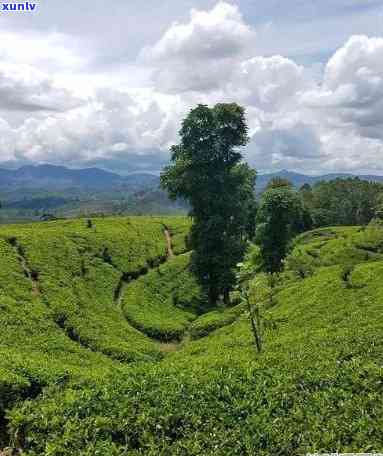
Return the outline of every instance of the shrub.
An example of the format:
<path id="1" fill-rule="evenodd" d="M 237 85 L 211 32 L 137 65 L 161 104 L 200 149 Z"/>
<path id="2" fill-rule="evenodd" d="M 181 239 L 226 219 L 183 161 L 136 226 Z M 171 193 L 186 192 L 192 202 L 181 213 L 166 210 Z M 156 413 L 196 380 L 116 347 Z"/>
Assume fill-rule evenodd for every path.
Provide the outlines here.
<path id="1" fill-rule="evenodd" d="M 212 332 L 218 329 L 231 324 L 245 311 L 245 306 L 242 304 L 240 304 L 230 309 L 212 311 L 205 314 L 200 317 L 193 322 L 190 327 L 190 334 L 193 339 L 197 339 L 206 336 Z"/>

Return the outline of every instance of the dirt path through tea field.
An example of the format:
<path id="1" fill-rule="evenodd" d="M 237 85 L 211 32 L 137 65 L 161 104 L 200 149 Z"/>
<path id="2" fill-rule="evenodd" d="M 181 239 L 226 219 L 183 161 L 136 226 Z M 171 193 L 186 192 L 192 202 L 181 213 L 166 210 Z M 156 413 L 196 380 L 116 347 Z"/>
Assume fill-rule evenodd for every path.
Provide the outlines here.
<path id="1" fill-rule="evenodd" d="M 167 248 L 168 258 L 172 258 L 175 256 L 173 251 L 172 244 L 172 239 L 171 234 L 168 228 L 166 226 L 164 229 L 164 233 L 166 238 L 167 244 Z"/>

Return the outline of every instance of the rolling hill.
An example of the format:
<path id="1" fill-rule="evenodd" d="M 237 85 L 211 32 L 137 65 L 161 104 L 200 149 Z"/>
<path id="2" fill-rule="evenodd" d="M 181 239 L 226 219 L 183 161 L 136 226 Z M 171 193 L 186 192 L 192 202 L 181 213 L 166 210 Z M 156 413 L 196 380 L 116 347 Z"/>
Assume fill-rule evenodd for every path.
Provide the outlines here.
<path id="1" fill-rule="evenodd" d="M 382 226 L 324 228 L 299 235 L 285 263 L 284 272 L 271 284 L 265 274 L 256 275 L 252 283 L 252 295 L 262 306 L 264 314 L 263 352 L 256 352 L 246 309 L 241 303 L 228 308 L 205 309 L 203 295 L 189 270 L 185 239 L 189 226 L 188 219 L 180 217 L 123 217 L 86 220 L 64 221 L 0 227 L 0 315 L 2 330 L 0 334 L 0 423 L 3 446 L 22 448 L 27 456 L 118 455 L 296 455 L 317 452 L 382 452 L 383 325 L 381 317 L 383 307 L 383 230 Z"/>
<path id="2" fill-rule="evenodd" d="M 80 169 L 71 169 L 60 166 L 42 165 L 38 166 L 25 166 L 16 170 L 0 169 L 0 223 L 9 223 L 28 220 L 35 221 L 47 213 L 56 217 L 63 218 L 92 214 L 120 215 L 161 214 L 174 214 L 186 212 L 186 205 L 179 201 L 175 202 L 170 201 L 165 192 L 159 190 L 159 177 L 151 174 L 140 173 L 123 176 L 96 168 Z"/>
<path id="3" fill-rule="evenodd" d="M 159 178 L 154 175 L 144 173 L 127 176 L 123 176 L 97 168 L 77 169 L 70 169 L 63 166 L 43 165 L 34 166 L 25 166 L 15 170 L 0 169 L 0 190 L 5 191 L 15 190 L 20 188 L 41 189 L 52 192 L 75 188 L 84 191 L 110 191 L 117 188 L 133 190 L 139 190 L 145 188 L 152 188 L 159 185 Z"/>

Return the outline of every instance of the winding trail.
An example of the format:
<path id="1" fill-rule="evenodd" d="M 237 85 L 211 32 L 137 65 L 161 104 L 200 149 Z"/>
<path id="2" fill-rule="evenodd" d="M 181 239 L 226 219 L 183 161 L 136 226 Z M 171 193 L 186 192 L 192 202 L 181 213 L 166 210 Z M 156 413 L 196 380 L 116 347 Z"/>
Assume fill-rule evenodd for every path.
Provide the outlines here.
<path id="1" fill-rule="evenodd" d="M 134 273 L 130 274 L 124 273 L 122 274 L 119 282 L 115 290 L 114 297 L 114 301 L 118 307 L 121 307 L 125 289 L 131 282 L 147 274 L 152 270 L 156 269 L 160 266 L 158 265 L 152 267 L 144 268 L 140 271 L 135 274 Z M 167 256 L 159 259 L 160 264 L 162 264 L 168 260 L 174 258 L 175 256 L 172 245 L 172 236 L 170 231 L 167 226 L 164 225 L 164 235 L 166 239 L 167 249 Z"/>
<path id="2" fill-rule="evenodd" d="M 167 226 L 163 225 L 167 248 L 166 248 L 167 254 L 160 263 L 159 265 L 145 269 L 134 275 L 122 274 L 119 282 L 115 290 L 114 297 L 114 301 L 118 307 L 122 310 L 122 304 L 125 292 L 127 288 L 131 283 L 147 274 L 151 271 L 157 269 L 162 264 L 170 260 L 176 256 L 173 250 L 171 232 Z M 165 342 L 149 336 L 143 332 L 146 336 L 153 340 L 157 345 L 160 351 L 164 354 L 171 353 L 178 350 L 182 342 L 177 340 Z M 134 327 L 135 327 L 131 322 L 127 321 Z M 141 332 L 142 332 L 140 329 L 136 328 Z"/>
<path id="3" fill-rule="evenodd" d="M 172 244 L 172 238 L 170 230 L 169 231 L 168 227 L 164 226 L 164 233 L 167 243 L 167 251 L 168 257 L 169 259 L 174 257 L 175 255 L 173 251 Z"/>
<path id="4" fill-rule="evenodd" d="M 125 289 L 131 281 L 131 277 L 126 277 L 123 273 L 122 275 L 115 291 L 114 296 L 114 301 L 116 305 L 120 308 L 122 307 L 122 302 L 124 294 Z"/>

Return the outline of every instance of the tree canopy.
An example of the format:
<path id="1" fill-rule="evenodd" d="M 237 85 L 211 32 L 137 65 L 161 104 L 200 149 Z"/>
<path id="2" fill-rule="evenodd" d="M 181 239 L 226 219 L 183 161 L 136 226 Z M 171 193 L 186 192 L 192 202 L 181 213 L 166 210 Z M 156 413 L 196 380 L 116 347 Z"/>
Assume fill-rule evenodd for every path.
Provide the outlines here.
<path id="1" fill-rule="evenodd" d="M 256 240 L 260 247 L 263 261 L 263 266 L 266 271 L 272 273 L 280 271 L 282 267 L 282 260 L 286 255 L 289 243 L 293 236 L 299 232 L 311 228 L 311 219 L 303 204 L 303 202 L 299 194 L 289 186 L 285 185 L 278 187 L 271 187 L 263 193 L 260 202 L 256 219 Z"/>
<path id="2" fill-rule="evenodd" d="M 256 206 L 254 192 L 256 172 L 243 162 L 239 147 L 246 145 L 248 141 L 247 128 L 244 109 L 233 102 L 232 104 L 218 104 L 211 108 L 205 105 L 199 105 L 184 119 L 180 132 L 180 144 L 172 146 L 171 164 L 165 168 L 161 176 L 161 186 L 168 191 L 171 198 L 182 198 L 188 201 L 191 207 L 190 215 L 194 218 L 190 238 L 190 245 L 193 250 L 192 261 L 193 269 L 207 293 L 210 303 L 215 303 L 221 294 L 227 301 L 229 291 L 235 282 L 235 266 L 242 259 L 246 246 L 246 239 L 255 229 L 251 219 L 255 217 Z"/>
<path id="3" fill-rule="evenodd" d="M 345 225 L 363 225 L 368 224 L 375 215 L 375 212 L 383 191 L 383 186 L 381 183 L 371 182 L 357 178 L 351 178 L 343 179 L 339 178 L 334 180 L 326 182 L 319 182 L 312 187 L 304 186 L 299 190 L 302 196 L 313 217 L 314 226 Z"/>

